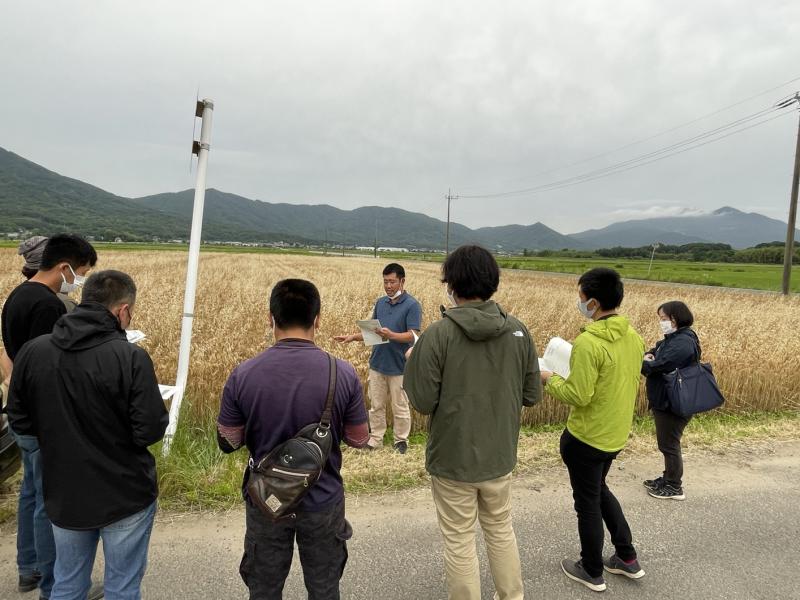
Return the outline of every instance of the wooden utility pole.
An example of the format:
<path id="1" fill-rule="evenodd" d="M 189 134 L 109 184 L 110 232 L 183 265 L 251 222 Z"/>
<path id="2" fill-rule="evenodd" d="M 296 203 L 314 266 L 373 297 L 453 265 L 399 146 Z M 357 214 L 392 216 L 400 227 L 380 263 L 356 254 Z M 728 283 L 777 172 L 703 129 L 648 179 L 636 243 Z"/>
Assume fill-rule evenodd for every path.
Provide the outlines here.
<path id="1" fill-rule="evenodd" d="M 789 216 L 788 220 L 787 233 L 784 257 L 784 263 L 782 287 L 782 293 L 787 296 L 790 292 L 791 272 L 794 253 L 794 243 L 798 198 L 798 185 L 800 178 L 800 121 L 799 119 L 794 169 L 792 183 Z M 793 102 L 797 102 L 800 107 L 800 92 L 797 92 L 793 98 L 778 105 L 779 109 L 789 105 Z"/>
<path id="2" fill-rule="evenodd" d="M 377 258 L 378 240 L 378 219 L 376 215 L 375 222 L 375 228 L 374 249 L 374 258 Z"/>
<path id="3" fill-rule="evenodd" d="M 446 195 L 447 203 L 447 214 L 446 237 L 446 255 L 449 255 L 449 248 L 450 226 L 450 214 L 451 200 L 460 198 L 457 196 L 453 196 L 450 189 L 448 189 L 448 194 Z"/>

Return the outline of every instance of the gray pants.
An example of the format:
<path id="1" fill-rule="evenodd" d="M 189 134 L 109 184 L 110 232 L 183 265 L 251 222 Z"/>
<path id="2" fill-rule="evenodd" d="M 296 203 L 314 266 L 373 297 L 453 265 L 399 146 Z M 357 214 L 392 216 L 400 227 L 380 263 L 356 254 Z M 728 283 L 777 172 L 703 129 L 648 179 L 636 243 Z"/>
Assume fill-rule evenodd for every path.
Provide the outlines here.
<path id="1" fill-rule="evenodd" d="M 665 469 L 662 475 L 666 483 L 677 488 L 682 487 L 683 463 L 681 449 L 681 440 L 683 432 L 691 417 L 683 417 L 668 411 L 653 409 L 653 415 L 655 424 L 658 449 L 664 455 Z"/>

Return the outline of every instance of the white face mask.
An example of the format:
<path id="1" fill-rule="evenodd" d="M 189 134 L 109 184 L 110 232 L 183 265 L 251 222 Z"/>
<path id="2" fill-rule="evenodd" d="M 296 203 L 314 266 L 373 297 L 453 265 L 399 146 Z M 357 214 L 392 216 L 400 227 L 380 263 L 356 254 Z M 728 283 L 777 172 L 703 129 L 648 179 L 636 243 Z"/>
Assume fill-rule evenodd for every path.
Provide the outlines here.
<path id="1" fill-rule="evenodd" d="M 77 275 L 69 264 L 68 267 L 73 275 L 74 280 L 73 283 L 68 283 L 65 278 L 63 272 L 61 273 L 62 279 L 62 283 L 60 288 L 60 292 L 64 294 L 69 294 L 74 291 L 85 283 L 86 278 L 83 276 Z"/>
<path id="2" fill-rule="evenodd" d="M 665 336 L 669 334 L 673 333 L 677 330 L 673 325 L 671 320 L 660 320 L 660 325 L 662 332 Z"/>
<path id="3" fill-rule="evenodd" d="M 580 297 L 577 300 L 577 307 L 579 311 L 584 317 L 591 320 L 593 316 L 597 310 L 597 308 L 592 310 L 588 309 L 588 305 L 592 300 L 591 298 L 585 302 L 581 302 Z"/>
<path id="4" fill-rule="evenodd" d="M 403 291 L 402 289 L 398 289 L 396 293 L 393 295 L 387 295 L 390 300 L 393 300 L 398 298 L 402 295 Z"/>

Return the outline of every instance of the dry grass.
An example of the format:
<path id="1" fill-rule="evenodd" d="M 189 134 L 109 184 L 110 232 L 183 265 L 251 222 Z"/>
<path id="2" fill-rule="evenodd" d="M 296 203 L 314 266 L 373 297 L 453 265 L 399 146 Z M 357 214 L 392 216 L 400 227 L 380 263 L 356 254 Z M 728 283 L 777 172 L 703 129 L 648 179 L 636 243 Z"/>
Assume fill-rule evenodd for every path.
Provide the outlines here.
<path id="1" fill-rule="evenodd" d="M 222 385 L 233 367 L 268 346 L 266 318 L 267 300 L 272 284 L 284 277 L 302 277 L 316 282 L 323 299 L 322 327 L 317 341 L 321 347 L 353 362 L 366 384 L 369 350 L 359 344 L 337 345 L 330 337 L 354 330 L 353 322 L 370 314 L 375 299 L 382 294 L 380 271 L 386 261 L 378 259 L 262 254 L 208 254 L 202 254 L 193 341 L 193 350 L 184 421 L 198 425 L 209 422 L 216 416 Z M 688 303 L 697 316 L 696 329 L 703 345 L 704 357 L 712 362 L 727 400 L 727 412 L 793 410 L 800 407 L 800 298 L 728 291 L 718 288 L 675 288 L 637 283 L 628 285 L 623 310 L 650 345 L 660 337 L 654 309 L 663 301 L 679 298 Z M 182 252 L 124 252 L 102 251 L 98 268 L 116 268 L 132 274 L 140 291 L 133 326 L 144 330 L 148 337 L 143 343 L 153 357 L 161 382 L 174 381 L 182 310 L 186 255 Z M 555 334 L 571 340 L 584 322 L 574 305 L 576 295 L 574 278 L 526 272 L 505 271 L 496 298 L 501 305 L 528 325 L 540 349 Z M 446 300 L 438 279 L 439 265 L 411 261 L 407 262 L 407 289 L 422 302 L 425 325 L 438 318 L 438 306 Z M 21 279 L 17 274 L 21 264 L 13 249 L 1 249 L 0 254 L 0 297 L 5 297 Z M 525 411 L 524 422 L 529 425 L 562 422 L 567 411 L 549 398 L 542 405 Z M 424 429 L 424 420 L 417 414 L 414 421 L 415 430 Z M 639 414 L 644 413 L 644 394 L 639 397 Z"/>

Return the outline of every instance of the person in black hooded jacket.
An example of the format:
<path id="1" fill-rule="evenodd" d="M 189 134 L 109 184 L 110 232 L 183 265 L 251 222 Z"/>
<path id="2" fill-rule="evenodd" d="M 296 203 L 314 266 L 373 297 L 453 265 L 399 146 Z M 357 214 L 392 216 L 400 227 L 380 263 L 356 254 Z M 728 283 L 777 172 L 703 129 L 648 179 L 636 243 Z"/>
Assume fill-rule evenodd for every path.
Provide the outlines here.
<path id="1" fill-rule="evenodd" d="M 683 432 L 691 417 L 683 417 L 670 411 L 663 375 L 676 369 L 686 367 L 699 360 L 701 355 L 701 348 L 697 335 L 691 328 L 694 318 L 688 306 L 680 301 L 671 301 L 661 305 L 657 310 L 664 339 L 660 341 L 645 355 L 641 373 L 646 376 L 646 387 L 648 402 L 654 418 L 658 448 L 664 456 L 665 467 L 663 475 L 643 482 L 652 497 L 662 499 L 685 500 L 685 495 L 682 485 L 683 465 L 681 450 L 681 440 Z"/>
<path id="2" fill-rule="evenodd" d="M 16 356 L 10 386 L 7 410 L 12 427 L 18 434 L 38 436 L 41 453 L 45 508 L 53 527 L 56 549 L 54 598 L 87 596 L 98 539 L 103 538 L 105 562 L 105 591 L 108 596 L 137 598 L 144 571 L 157 494 L 155 460 L 147 448 L 162 438 L 169 421 L 151 360 L 145 350 L 128 342 L 124 330 L 130 325 L 136 293 L 134 281 L 123 272 L 106 270 L 93 275 L 85 282 L 82 303 L 71 313 L 58 319 L 52 333 L 40 336 L 26 343 Z"/>

